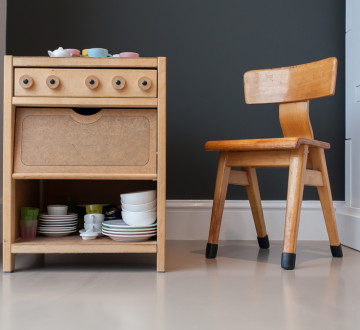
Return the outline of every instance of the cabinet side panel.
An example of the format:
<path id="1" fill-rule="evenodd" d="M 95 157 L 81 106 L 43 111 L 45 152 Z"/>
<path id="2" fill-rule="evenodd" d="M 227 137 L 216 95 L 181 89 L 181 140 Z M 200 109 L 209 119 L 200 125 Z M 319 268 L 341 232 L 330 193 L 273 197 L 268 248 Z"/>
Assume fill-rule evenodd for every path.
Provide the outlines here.
<path id="1" fill-rule="evenodd" d="M 157 219 L 158 223 L 158 236 L 157 240 L 158 244 L 157 251 L 157 272 L 165 272 L 165 253 L 166 231 L 166 58 L 160 57 L 158 60 L 158 161 L 157 165 L 158 179 L 157 187 L 158 205 L 158 215 Z"/>
<path id="2" fill-rule="evenodd" d="M 14 255 L 11 254 L 11 245 L 15 240 L 15 208 L 14 204 L 15 190 L 15 184 L 12 178 L 13 160 L 14 135 L 15 113 L 12 103 L 13 89 L 13 71 L 12 56 L 4 56 L 4 103 L 3 114 L 4 112 L 3 123 L 4 127 L 3 134 L 3 272 L 10 272 L 14 270 Z"/>

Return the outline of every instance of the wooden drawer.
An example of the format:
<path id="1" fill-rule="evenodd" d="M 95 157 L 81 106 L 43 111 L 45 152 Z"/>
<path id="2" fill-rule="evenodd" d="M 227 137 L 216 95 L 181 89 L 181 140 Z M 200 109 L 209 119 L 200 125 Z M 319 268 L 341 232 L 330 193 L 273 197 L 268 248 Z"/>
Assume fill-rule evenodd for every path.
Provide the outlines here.
<path id="1" fill-rule="evenodd" d="M 24 96 L 67 97 L 157 97 L 157 70 L 125 69 L 62 69 L 40 68 L 16 68 L 14 76 L 14 96 Z"/>
<path id="2" fill-rule="evenodd" d="M 78 114 L 70 108 L 16 108 L 16 117 L 14 165 L 14 173 L 40 173 L 41 175 L 49 173 L 82 173 L 89 174 L 94 173 L 107 175 L 112 173 L 131 176 L 135 174 L 152 174 L 156 177 L 156 162 L 157 140 L 156 127 L 157 113 L 156 109 L 104 109 L 93 115 L 87 116 Z"/>

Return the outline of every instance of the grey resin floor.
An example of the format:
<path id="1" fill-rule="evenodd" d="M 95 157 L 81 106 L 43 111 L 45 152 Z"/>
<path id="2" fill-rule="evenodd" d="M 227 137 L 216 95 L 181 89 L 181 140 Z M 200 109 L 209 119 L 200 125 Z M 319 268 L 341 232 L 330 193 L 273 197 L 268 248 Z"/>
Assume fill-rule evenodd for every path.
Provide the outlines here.
<path id="1" fill-rule="evenodd" d="M 16 261 L 16 272 L 9 274 L 0 274 L 0 330 L 30 329 L 43 330 L 93 329 L 102 330 L 163 329 L 167 330 L 210 329 L 284 329 L 288 330 L 297 329 L 360 329 L 360 252 L 343 247 L 344 259 L 331 259 L 328 242 L 298 242 L 296 271 L 285 271 L 280 268 L 282 242 L 271 242 L 270 251 L 259 250 L 255 241 L 227 241 L 220 244 L 217 259 L 209 260 L 204 259 L 205 241 L 167 241 L 167 273 L 157 274 L 155 270 L 155 257 L 150 255 L 49 255 L 45 257 L 29 255 L 18 255 Z"/>

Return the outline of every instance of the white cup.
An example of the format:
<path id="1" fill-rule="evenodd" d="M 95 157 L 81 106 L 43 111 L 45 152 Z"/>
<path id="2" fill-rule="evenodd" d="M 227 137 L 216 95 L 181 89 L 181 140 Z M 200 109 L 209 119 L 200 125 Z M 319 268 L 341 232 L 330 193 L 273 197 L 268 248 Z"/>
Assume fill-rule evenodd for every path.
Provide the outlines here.
<path id="1" fill-rule="evenodd" d="M 66 205 L 48 205 L 47 208 L 48 214 L 51 215 L 66 215 L 68 211 L 68 206 Z"/>
<path id="2" fill-rule="evenodd" d="M 104 214 L 98 214 L 92 213 L 94 214 L 86 214 L 84 217 L 84 223 L 85 221 L 84 228 L 86 230 L 91 229 L 96 232 L 101 232 L 102 228 L 102 223 L 104 220 Z"/>
<path id="3" fill-rule="evenodd" d="M 93 232 L 101 232 L 102 230 L 102 224 L 100 223 L 95 223 L 97 224 L 92 223 L 88 224 L 90 223 L 86 223 L 84 224 L 84 228 L 87 232 L 87 230 L 92 229 Z"/>

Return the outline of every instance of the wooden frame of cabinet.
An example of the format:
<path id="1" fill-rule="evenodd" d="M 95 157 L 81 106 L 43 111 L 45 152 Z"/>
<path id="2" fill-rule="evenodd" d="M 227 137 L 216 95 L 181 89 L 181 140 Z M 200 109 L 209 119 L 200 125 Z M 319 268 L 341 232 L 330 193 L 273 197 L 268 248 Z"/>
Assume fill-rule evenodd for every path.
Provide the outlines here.
<path id="1" fill-rule="evenodd" d="M 166 58 L 131 58 L 127 59 L 113 58 L 59 58 L 37 57 L 22 57 L 4 56 L 4 111 L 3 154 L 3 272 L 12 272 L 15 268 L 15 254 L 37 253 L 41 254 L 50 253 L 157 253 L 157 272 L 165 272 L 165 262 L 166 174 Z M 15 125 L 16 107 L 92 107 L 115 108 L 151 108 L 157 110 L 157 149 L 156 156 L 157 166 L 155 175 L 133 173 L 117 175 L 112 173 L 14 173 Z M 60 238 L 38 237 L 33 240 L 22 240 L 19 236 L 19 228 L 20 207 L 28 205 L 39 205 L 41 197 L 43 180 L 65 180 L 114 180 L 155 181 L 157 192 L 157 240 L 130 243 L 114 241 L 106 237 L 89 241 L 83 241 L 79 235 Z M 89 70 L 89 74 L 100 69 L 125 69 L 131 77 L 131 70 L 157 70 L 157 83 L 155 97 L 120 97 L 107 97 L 98 93 L 95 97 L 77 97 L 64 95 L 56 96 L 41 96 L 33 95 L 15 96 L 15 72 L 16 68 L 27 69 L 46 68 L 61 69 L 78 69 Z"/>

